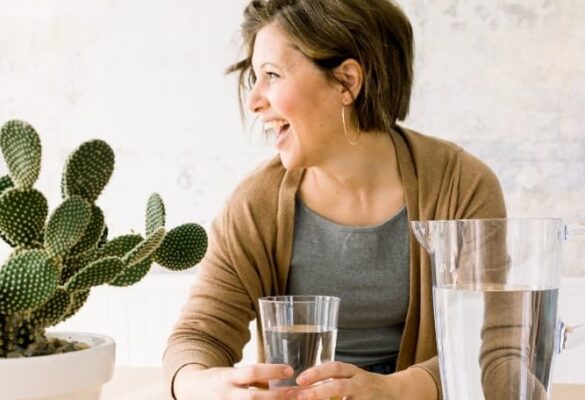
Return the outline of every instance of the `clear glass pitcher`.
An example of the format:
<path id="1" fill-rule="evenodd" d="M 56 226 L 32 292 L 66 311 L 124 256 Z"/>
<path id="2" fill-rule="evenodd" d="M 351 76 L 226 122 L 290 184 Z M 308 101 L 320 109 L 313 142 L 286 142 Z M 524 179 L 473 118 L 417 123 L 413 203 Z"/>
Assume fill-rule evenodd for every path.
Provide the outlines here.
<path id="1" fill-rule="evenodd" d="M 432 266 L 434 315 L 443 394 L 444 400 L 540 400 L 549 398 L 555 354 L 565 348 L 583 341 L 584 327 L 568 327 L 557 319 L 558 290 L 560 285 L 563 245 L 568 236 L 569 230 L 560 219 L 477 219 L 473 220 L 415 221 L 411 223 L 416 237 L 430 255 Z"/>

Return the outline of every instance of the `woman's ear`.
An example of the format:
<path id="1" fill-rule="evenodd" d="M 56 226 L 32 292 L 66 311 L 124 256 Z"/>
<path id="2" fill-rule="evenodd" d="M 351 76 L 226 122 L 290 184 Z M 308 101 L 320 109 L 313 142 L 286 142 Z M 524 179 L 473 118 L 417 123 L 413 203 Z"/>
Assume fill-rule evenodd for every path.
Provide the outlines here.
<path id="1" fill-rule="evenodd" d="M 354 59 L 347 59 L 333 70 L 334 75 L 341 84 L 342 101 L 344 105 L 349 105 L 353 103 L 359 94 L 361 90 L 363 82 L 363 70 L 360 64 Z"/>

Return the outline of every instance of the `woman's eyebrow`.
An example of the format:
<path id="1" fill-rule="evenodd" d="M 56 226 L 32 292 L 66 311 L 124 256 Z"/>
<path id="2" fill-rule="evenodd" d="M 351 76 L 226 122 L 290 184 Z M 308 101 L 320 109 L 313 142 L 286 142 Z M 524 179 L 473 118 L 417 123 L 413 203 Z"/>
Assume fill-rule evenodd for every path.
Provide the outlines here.
<path id="1" fill-rule="evenodd" d="M 269 66 L 275 67 L 281 69 L 283 68 L 274 62 L 267 61 L 262 63 L 261 63 L 258 68 L 255 68 L 253 64 L 252 65 L 251 67 L 253 72 L 257 74 L 257 71 L 262 70 L 264 67 Z"/>
<path id="2" fill-rule="evenodd" d="M 279 65 L 272 62 L 267 62 L 269 61 L 262 63 L 259 67 L 259 69 L 261 69 L 265 67 L 266 66 L 274 66 L 272 67 L 280 68 L 280 66 Z"/>

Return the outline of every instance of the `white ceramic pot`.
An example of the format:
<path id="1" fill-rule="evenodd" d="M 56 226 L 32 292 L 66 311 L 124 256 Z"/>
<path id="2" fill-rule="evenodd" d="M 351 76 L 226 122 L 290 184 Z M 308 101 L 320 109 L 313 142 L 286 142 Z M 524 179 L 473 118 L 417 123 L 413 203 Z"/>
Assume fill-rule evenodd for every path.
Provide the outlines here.
<path id="1" fill-rule="evenodd" d="M 102 335 L 86 333 L 50 332 L 46 336 L 86 343 L 90 348 L 78 351 L 53 355 L 12 359 L 0 359 L 0 399 L 5 400 L 99 400 L 102 386 L 111 379 L 113 373 L 115 356 L 115 344 L 112 338 Z"/>

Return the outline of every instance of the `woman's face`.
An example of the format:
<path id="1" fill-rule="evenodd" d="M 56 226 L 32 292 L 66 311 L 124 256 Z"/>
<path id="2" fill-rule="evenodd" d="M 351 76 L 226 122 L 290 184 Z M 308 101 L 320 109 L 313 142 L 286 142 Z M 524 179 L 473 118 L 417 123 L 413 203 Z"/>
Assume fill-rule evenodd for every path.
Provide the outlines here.
<path id="1" fill-rule="evenodd" d="M 342 96 L 342 85 L 326 78 L 325 74 L 298 50 L 296 49 L 277 24 L 272 23 L 259 31 L 256 37 L 252 60 L 252 66 L 256 79 L 248 99 L 248 106 L 251 111 L 258 114 L 263 121 L 265 129 L 274 135 L 276 148 L 279 152 L 284 166 L 288 169 L 314 166 L 324 162 L 325 157 L 335 154 L 335 147 L 342 145 L 344 137 L 341 118 Z"/>

